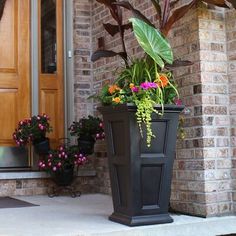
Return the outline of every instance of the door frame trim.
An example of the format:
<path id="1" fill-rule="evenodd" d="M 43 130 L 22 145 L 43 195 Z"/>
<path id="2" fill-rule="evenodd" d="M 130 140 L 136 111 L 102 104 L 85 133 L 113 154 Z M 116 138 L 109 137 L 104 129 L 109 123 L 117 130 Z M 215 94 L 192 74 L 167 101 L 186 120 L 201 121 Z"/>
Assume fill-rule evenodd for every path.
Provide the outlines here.
<path id="1" fill-rule="evenodd" d="M 65 125 L 64 123 L 65 132 L 65 136 L 68 137 L 68 129 L 69 125 L 73 122 L 74 118 L 74 69 L 73 30 L 73 0 L 63 0 L 63 15 L 64 17 L 63 24 L 64 58 L 64 76 L 64 110 L 65 118 L 64 116 Z M 39 90 L 38 92 L 39 81 L 38 83 L 39 78 L 38 71 L 39 67 L 38 63 L 39 63 L 38 57 L 39 53 L 38 42 L 38 0 L 31 0 L 31 83 L 32 89 L 31 96 L 31 111 L 32 115 L 37 115 L 39 110 Z"/>
<path id="2" fill-rule="evenodd" d="M 39 63 L 38 57 L 39 53 L 38 44 L 38 0 L 31 0 L 31 111 L 32 115 L 38 115 L 39 107 L 39 93 L 38 88 L 39 84 L 38 79 L 39 81 L 38 68 L 39 68 L 38 61 Z"/>
<path id="3" fill-rule="evenodd" d="M 74 67 L 74 54 L 73 33 L 73 0 L 64 0 L 64 54 L 64 97 L 65 129 L 65 136 L 68 137 L 69 135 L 68 128 L 70 124 L 74 121 Z"/>

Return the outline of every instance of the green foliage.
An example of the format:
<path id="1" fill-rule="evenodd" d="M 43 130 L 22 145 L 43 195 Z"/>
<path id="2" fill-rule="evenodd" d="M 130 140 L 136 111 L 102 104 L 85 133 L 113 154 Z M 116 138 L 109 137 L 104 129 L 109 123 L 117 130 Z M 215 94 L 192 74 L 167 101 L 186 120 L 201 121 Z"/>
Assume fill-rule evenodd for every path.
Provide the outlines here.
<path id="1" fill-rule="evenodd" d="M 38 165 L 39 165 L 40 170 L 44 170 L 50 172 L 57 172 L 68 168 L 71 167 L 83 165 L 87 162 L 87 157 L 79 152 L 78 146 L 76 145 L 72 145 L 66 144 L 68 145 L 60 145 L 57 149 L 53 149 L 49 151 L 48 157 L 44 159 L 39 161 Z"/>
<path id="2" fill-rule="evenodd" d="M 29 143 L 31 143 L 35 144 L 45 140 L 46 138 L 46 133 L 51 132 L 52 128 L 49 123 L 49 117 L 45 114 L 41 115 L 33 116 L 32 117 L 22 120 L 18 123 L 18 126 L 13 134 L 13 138 L 18 146 L 23 146 Z"/>
<path id="3" fill-rule="evenodd" d="M 140 45 L 143 49 L 159 66 L 159 67 L 164 68 L 165 62 L 172 64 L 173 62 L 173 55 L 172 50 L 170 45 L 167 41 L 161 34 L 158 30 L 149 25 L 143 21 L 136 18 L 131 18 L 130 20 L 132 23 L 135 36 Z"/>
<path id="4" fill-rule="evenodd" d="M 77 138 L 81 138 L 85 140 L 91 140 L 95 141 L 97 139 L 103 139 L 104 137 L 104 132 L 102 120 L 98 117 L 94 117 L 90 115 L 89 114 L 88 118 L 82 118 L 77 122 L 78 121 L 74 121 L 72 125 L 69 127 L 69 131 L 71 136 L 76 136 Z M 103 97 L 105 100 L 106 102 L 106 98 L 104 95 Z"/>
<path id="5" fill-rule="evenodd" d="M 115 105 L 127 103 L 133 103 L 137 106 L 137 110 L 136 115 L 141 134 L 143 136 L 143 123 L 146 130 L 146 134 L 147 146 L 150 147 L 151 139 L 154 138 L 151 127 L 151 117 L 154 112 L 162 116 L 163 111 L 162 109 L 162 113 L 157 113 L 154 106 L 158 104 L 164 108 L 164 104 L 171 104 L 175 103 L 175 99 L 178 98 L 178 92 L 176 88 L 177 87 L 172 78 L 172 74 L 170 72 L 163 70 L 157 65 L 153 59 L 147 56 L 143 58 L 138 59 L 134 59 L 132 65 L 122 71 L 116 81 L 114 85 L 108 85 L 104 86 L 98 97 L 103 104 L 104 105 L 108 105 L 110 104 Z"/>

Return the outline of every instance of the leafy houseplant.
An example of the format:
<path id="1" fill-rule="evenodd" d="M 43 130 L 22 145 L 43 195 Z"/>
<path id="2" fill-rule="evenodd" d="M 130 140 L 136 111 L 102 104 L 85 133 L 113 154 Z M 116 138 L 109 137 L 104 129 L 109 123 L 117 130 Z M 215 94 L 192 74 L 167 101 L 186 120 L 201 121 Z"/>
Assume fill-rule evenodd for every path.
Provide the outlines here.
<path id="1" fill-rule="evenodd" d="M 74 145 L 70 146 L 71 145 L 61 145 L 56 149 L 50 150 L 49 153 L 45 159 L 46 160 L 40 160 L 38 164 L 40 169 L 40 170 L 44 170 L 50 173 L 57 184 L 63 186 L 69 185 L 73 181 L 74 171 L 74 167 L 78 167 L 85 164 L 87 161 L 87 157 L 79 152 L 78 147 Z"/>
<path id="2" fill-rule="evenodd" d="M 45 154 L 46 151 L 47 154 L 47 149 L 49 149 L 49 145 L 48 138 L 46 138 L 46 134 L 53 130 L 49 123 L 49 117 L 45 114 L 41 115 L 36 115 L 29 118 L 23 120 L 18 123 L 18 126 L 13 134 L 13 138 L 18 146 L 24 146 L 28 144 L 33 144 L 36 148 L 36 152 L 37 151 L 41 154 Z M 44 143 L 46 146 L 45 150 L 44 149 L 41 153 L 41 150 L 37 149 L 41 143 Z"/>
<path id="3" fill-rule="evenodd" d="M 99 139 L 104 139 L 105 135 L 102 121 L 100 118 L 89 115 L 87 118 L 81 118 L 78 122 L 76 121 L 75 120 L 69 128 L 69 131 L 71 136 L 75 136 L 77 139 L 78 144 L 79 148 L 80 151 L 85 154 L 92 154 L 95 141 Z"/>

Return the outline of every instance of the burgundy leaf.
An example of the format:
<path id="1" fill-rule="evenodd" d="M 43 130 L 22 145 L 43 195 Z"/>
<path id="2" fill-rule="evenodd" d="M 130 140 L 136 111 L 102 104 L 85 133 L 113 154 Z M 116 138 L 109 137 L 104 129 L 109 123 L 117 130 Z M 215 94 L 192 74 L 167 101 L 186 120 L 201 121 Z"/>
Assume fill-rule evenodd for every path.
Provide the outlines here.
<path id="1" fill-rule="evenodd" d="M 108 7 L 112 16 L 118 23 L 118 24 L 122 24 L 122 15 L 121 10 L 116 6 L 112 4 L 116 2 L 116 0 L 95 0 L 98 2 L 103 4 Z"/>
<path id="2" fill-rule="evenodd" d="M 174 69 L 178 67 L 185 66 L 189 66 L 194 64 L 193 62 L 186 60 L 182 60 L 176 59 L 178 60 L 174 60 L 173 64 L 166 64 L 165 68 L 170 69 Z"/>
<path id="3" fill-rule="evenodd" d="M 120 2 L 116 2 L 112 4 L 114 5 L 118 5 L 127 9 L 131 11 L 134 16 L 134 17 L 138 18 L 142 20 L 148 24 L 155 28 L 155 27 L 146 16 L 143 15 L 140 11 L 135 9 L 128 1 L 122 1 Z"/>
<path id="4" fill-rule="evenodd" d="M 120 52 L 118 53 L 113 51 L 107 50 L 98 50 L 96 51 L 92 54 L 91 61 L 94 62 L 100 59 L 100 58 L 107 57 L 113 57 L 118 55 L 122 57 L 124 60 L 125 58 L 125 54 L 124 52 Z"/>
<path id="5" fill-rule="evenodd" d="M 236 1 L 234 0 L 227 0 L 228 2 L 232 4 L 232 5 L 236 10 Z"/>
<path id="6" fill-rule="evenodd" d="M 170 3 L 170 7 L 171 9 L 175 7 L 175 5 L 181 0 L 176 0 Z"/>
<path id="7" fill-rule="evenodd" d="M 164 5 L 164 9 L 161 22 L 160 28 L 163 28 L 166 24 L 167 21 L 169 17 L 170 11 L 170 0 L 165 0 Z"/>
<path id="8" fill-rule="evenodd" d="M 114 25 L 109 23 L 105 24 L 103 24 L 104 27 L 107 32 L 112 36 L 113 36 L 121 31 L 120 30 L 120 29 L 118 25 Z"/>
<path id="9" fill-rule="evenodd" d="M 6 1 L 7 0 L 0 0 L 0 21 L 3 15 L 4 9 L 4 8 Z"/>
<path id="10" fill-rule="evenodd" d="M 114 25 L 109 23 L 105 24 L 103 24 L 104 27 L 107 32 L 112 36 L 113 36 L 120 32 L 120 27 L 118 25 Z M 121 26 L 122 31 L 129 30 L 127 29 L 132 29 L 132 23 L 129 23 Z"/>
<path id="11" fill-rule="evenodd" d="M 226 0 L 202 0 L 203 2 L 214 5 L 220 7 L 229 8 L 229 5 L 228 7 L 225 1 Z"/>
<path id="12" fill-rule="evenodd" d="M 162 12 L 161 7 L 159 3 L 159 0 L 151 0 L 151 1 L 154 6 L 156 10 L 158 19 L 161 20 L 161 18 Z"/>
<path id="13" fill-rule="evenodd" d="M 173 24 L 183 17 L 189 10 L 195 6 L 198 1 L 199 0 L 194 0 L 192 1 L 188 4 L 181 7 L 175 10 L 169 18 L 167 22 L 162 26 L 161 31 L 165 36 L 167 35 Z"/>

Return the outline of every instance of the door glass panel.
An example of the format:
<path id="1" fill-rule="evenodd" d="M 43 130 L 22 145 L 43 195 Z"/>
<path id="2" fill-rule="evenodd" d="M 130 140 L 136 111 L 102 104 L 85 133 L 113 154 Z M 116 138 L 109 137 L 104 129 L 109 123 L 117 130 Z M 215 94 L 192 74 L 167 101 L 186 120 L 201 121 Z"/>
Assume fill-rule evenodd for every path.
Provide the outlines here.
<path id="1" fill-rule="evenodd" d="M 56 46 L 56 0 L 41 0 L 41 72 L 43 73 L 52 74 L 56 72 L 57 68 L 56 61 L 57 61 Z"/>

